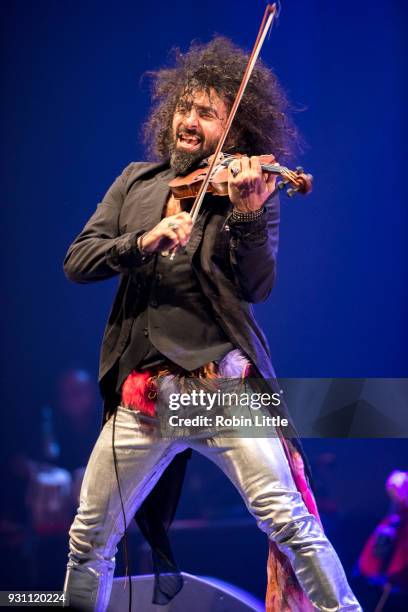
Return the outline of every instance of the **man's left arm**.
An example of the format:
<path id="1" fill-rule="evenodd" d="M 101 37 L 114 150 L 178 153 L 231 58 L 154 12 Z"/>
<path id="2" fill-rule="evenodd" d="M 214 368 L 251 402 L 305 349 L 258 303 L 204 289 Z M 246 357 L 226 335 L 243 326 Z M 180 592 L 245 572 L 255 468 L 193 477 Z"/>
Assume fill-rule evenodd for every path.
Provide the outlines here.
<path id="1" fill-rule="evenodd" d="M 242 298 L 251 303 L 266 301 L 274 285 L 276 274 L 276 260 L 278 247 L 280 211 L 279 206 L 279 199 L 276 188 L 276 176 L 264 173 L 259 159 L 256 155 L 250 158 L 245 156 L 236 159 L 229 165 L 228 182 L 229 197 L 234 209 L 229 218 L 231 263 L 237 280 Z"/>
<path id="2" fill-rule="evenodd" d="M 251 303 L 263 302 L 268 298 L 274 285 L 276 274 L 276 265 L 279 237 L 280 207 L 278 194 L 276 190 L 264 204 L 261 215 L 253 220 L 240 220 L 239 215 L 231 214 L 228 222 L 230 230 L 230 253 L 231 263 L 238 283 L 242 298 Z"/>

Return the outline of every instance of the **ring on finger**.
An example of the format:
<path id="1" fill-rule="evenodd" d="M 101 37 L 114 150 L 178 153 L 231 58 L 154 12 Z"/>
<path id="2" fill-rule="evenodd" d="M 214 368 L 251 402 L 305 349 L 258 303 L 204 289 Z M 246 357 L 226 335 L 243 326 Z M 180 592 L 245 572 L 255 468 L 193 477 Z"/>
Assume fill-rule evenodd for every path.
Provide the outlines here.
<path id="1" fill-rule="evenodd" d="M 171 229 L 177 229 L 179 226 L 179 224 L 175 222 L 168 222 L 168 227 Z"/>
<path id="2" fill-rule="evenodd" d="M 231 172 L 234 177 L 235 178 L 239 173 L 241 171 L 240 162 L 233 162 L 230 167 L 231 168 Z"/>

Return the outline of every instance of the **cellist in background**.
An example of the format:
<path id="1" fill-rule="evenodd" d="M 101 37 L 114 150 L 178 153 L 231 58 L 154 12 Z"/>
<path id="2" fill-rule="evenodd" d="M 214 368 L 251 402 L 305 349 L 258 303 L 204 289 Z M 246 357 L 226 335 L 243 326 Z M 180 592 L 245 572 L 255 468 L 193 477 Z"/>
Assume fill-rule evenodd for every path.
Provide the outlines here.
<path id="1" fill-rule="evenodd" d="M 362 576 L 369 579 L 372 583 L 382 585 L 383 593 L 375 612 L 381 612 L 391 594 L 391 598 L 387 605 L 387 609 L 391 609 L 392 603 L 392 592 L 405 595 L 406 600 L 408 595 L 408 472 L 395 470 L 388 477 L 385 485 L 386 491 L 391 501 L 391 507 L 389 513 L 382 519 L 368 539 L 359 558 L 358 567 Z"/>

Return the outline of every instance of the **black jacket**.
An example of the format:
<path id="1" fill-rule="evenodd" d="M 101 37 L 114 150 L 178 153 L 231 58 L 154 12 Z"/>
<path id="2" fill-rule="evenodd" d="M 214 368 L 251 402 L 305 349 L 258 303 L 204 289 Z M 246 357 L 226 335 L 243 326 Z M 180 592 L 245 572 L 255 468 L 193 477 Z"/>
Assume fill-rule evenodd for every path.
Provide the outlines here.
<path id="1" fill-rule="evenodd" d="M 99 378 L 105 401 L 105 420 L 114 409 L 117 397 L 113 396 L 115 366 L 127 343 L 140 297 L 152 272 L 153 263 L 151 258 L 143 261 L 136 247 L 136 239 L 143 232 L 151 229 L 160 221 L 164 205 L 169 193 L 168 183 L 174 175 L 168 164 L 130 163 L 115 181 L 82 231 L 69 248 L 64 264 L 65 273 L 69 279 L 81 283 L 98 281 L 120 274 L 121 280 L 105 331 L 101 349 Z M 194 229 L 186 249 L 203 291 L 212 304 L 217 320 L 233 344 L 239 347 L 247 354 L 263 378 L 275 378 L 267 341 L 255 320 L 251 304 L 267 300 L 275 281 L 279 226 L 279 200 L 276 192 L 267 202 L 267 212 L 257 220 L 250 222 L 234 222 L 230 216 L 231 206 L 227 197 L 207 196 L 203 211 Z"/>

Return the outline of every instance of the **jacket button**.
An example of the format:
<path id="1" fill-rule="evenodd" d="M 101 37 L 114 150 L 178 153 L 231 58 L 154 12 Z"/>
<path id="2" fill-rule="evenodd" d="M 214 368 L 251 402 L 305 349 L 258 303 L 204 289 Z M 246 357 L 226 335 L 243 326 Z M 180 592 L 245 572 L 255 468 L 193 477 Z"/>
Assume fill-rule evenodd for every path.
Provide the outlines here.
<path id="1" fill-rule="evenodd" d="M 157 279 L 155 280 L 159 282 L 160 280 L 161 282 L 162 276 L 162 274 L 158 273 L 155 278 Z"/>
<path id="2" fill-rule="evenodd" d="M 143 328 L 143 333 L 145 337 L 148 337 L 149 333 L 148 335 L 148 330 L 147 328 Z"/>
<path id="3" fill-rule="evenodd" d="M 150 301 L 150 305 L 155 308 L 159 305 L 158 304 L 157 300 L 153 299 L 151 300 Z"/>

